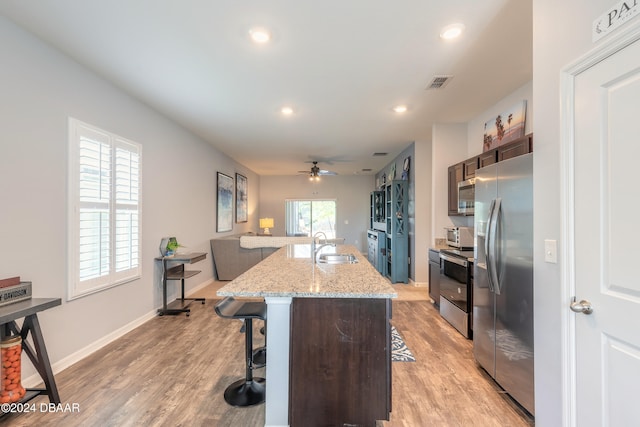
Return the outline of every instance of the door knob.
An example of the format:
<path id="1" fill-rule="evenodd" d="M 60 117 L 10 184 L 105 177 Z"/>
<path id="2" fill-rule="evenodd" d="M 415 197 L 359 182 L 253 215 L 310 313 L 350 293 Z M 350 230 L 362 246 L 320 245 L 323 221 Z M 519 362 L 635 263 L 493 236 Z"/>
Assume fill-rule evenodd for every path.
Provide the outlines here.
<path id="1" fill-rule="evenodd" d="M 571 302 L 570 307 L 571 310 L 577 313 L 590 314 L 593 312 L 593 308 L 590 302 L 586 300 L 581 300 L 580 302 L 576 302 L 576 298 L 574 296 L 573 302 Z"/>

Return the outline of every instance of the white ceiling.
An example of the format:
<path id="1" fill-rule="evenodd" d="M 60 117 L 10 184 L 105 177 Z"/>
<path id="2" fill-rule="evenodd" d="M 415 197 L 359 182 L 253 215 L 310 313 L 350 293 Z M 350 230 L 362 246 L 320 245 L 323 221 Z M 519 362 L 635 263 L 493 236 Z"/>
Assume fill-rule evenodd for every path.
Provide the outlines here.
<path id="1" fill-rule="evenodd" d="M 430 140 L 433 122 L 466 122 L 532 78 L 532 0 L 330 0 L 314 1 L 294 0 L 252 1 L 228 0 L 3 0 L 0 4 L 2 14 L 134 96 L 185 127 L 260 175 L 284 175 L 310 168 L 309 161 L 318 160 L 320 167 L 344 174 L 362 173 L 364 167 L 377 172 L 414 140 Z M 248 29 L 259 25 L 269 28 L 275 37 L 268 45 L 256 45 L 248 39 Z M 442 26 L 461 21 L 467 27 L 461 39 L 446 42 L 438 37 Z M 455 76 L 443 90 L 424 90 L 433 76 L 446 73 Z M 283 105 L 291 105 L 297 112 L 288 118 L 278 112 Z M 399 115 L 391 111 L 396 104 L 407 104 L 409 112 Z M 373 152 L 389 152 L 389 157 L 372 157 Z"/>

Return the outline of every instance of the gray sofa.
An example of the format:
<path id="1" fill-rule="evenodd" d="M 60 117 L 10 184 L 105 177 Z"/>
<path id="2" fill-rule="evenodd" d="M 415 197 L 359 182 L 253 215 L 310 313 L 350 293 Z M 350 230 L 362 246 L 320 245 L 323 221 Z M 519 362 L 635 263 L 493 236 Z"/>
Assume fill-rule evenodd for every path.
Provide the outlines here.
<path id="1" fill-rule="evenodd" d="M 235 235 L 212 239 L 210 241 L 214 269 L 217 279 L 223 281 L 232 280 L 252 267 L 276 251 L 282 246 L 295 243 L 300 244 L 308 244 L 312 241 L 311 237 L 297 236 L 293 237 L 275 236 L 257 236 L 253 234 L 247 234 L 245 235 Z M 335 239 L 329 239 L 329 242 L 341 244 L 344 243 L 344 238 L 339 238 Z"/>
<path id="2" fill-rule="evenodd" d="M 261 248 L 242 248 L 240 245 L 240 235 L 229 236 L 210 240 L 214 270 L 216 273 L 217 280 L 225 281 L 232 280 L 252 267 L 274 252 L 278 250 L 278 248 L 265 247 Z"/>

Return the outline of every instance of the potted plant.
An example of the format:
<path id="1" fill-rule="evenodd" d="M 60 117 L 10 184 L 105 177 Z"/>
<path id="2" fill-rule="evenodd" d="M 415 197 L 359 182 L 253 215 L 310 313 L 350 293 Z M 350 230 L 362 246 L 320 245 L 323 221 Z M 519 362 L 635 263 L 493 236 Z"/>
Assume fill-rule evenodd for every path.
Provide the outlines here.
<path id="1" fill-rule="evenodd" d="M 178 248 L 183 246 L 178 243 L 176 237 L 170 237 L 166 238 L 163 238 L 161 242 L 160 249 L 162 256 L 169 257 L 174 256 L 176 253 Z"/>
<path id="2" fill-rule="evenodd" d="M 167 256 L 170 256 L 175 254 L 180 246 L 175 238 L 171 238 L 167 244 L 166 248 L 167 250 Z"/>

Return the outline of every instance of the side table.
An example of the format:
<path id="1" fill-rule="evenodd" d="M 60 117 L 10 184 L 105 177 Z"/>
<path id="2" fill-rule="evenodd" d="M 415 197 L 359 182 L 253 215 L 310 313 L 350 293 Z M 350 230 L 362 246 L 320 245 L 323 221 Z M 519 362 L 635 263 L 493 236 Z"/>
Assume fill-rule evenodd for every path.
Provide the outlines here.
<path id="1" fill-rule="evenodd" d="M 50 402 L 57 404 L 61 403 L 45 344 L 37 315 L 38 312 L 61 305 L 61 298 L 33 298 L 0 307 L 0 340 L 16 335 L 20 335 L 22 339 L 22 349 L 27 355 L 43 380 L 45 389 L 28 389 L 21 402 L 25 402 L 39 395 L 44 394 L 48 395 Z M 16 319 L 25 317 L 21 328 L 17 325 Z M 33 347 L 26 339 L 30 332 L 33 342 Z"/>
<path id="2" fill-rule="evenodd" d="M 197 253 L 178 254 L 156 258 L 156 260 L 162 262 L 163 307 L 157 310 L 160 316 L 166 315 L 175 315 L 185 313 L 189 317 L 190 311 L 189 305 L 193 301 L 199 301 L 205 305 L 205 298 L 185 298 L 185 280 L 201 272 L 198 270 L 185 270 L 184 265 L 198 262 L 206 259 L 206 253 L 196 252 Z M 181 280 L 181 297 L 177 299 L 171 304 L 167 304 L 167 282 L 170 280 Z M 168 266 L 169 263 L 179 263 L 172 267 Z"/>

